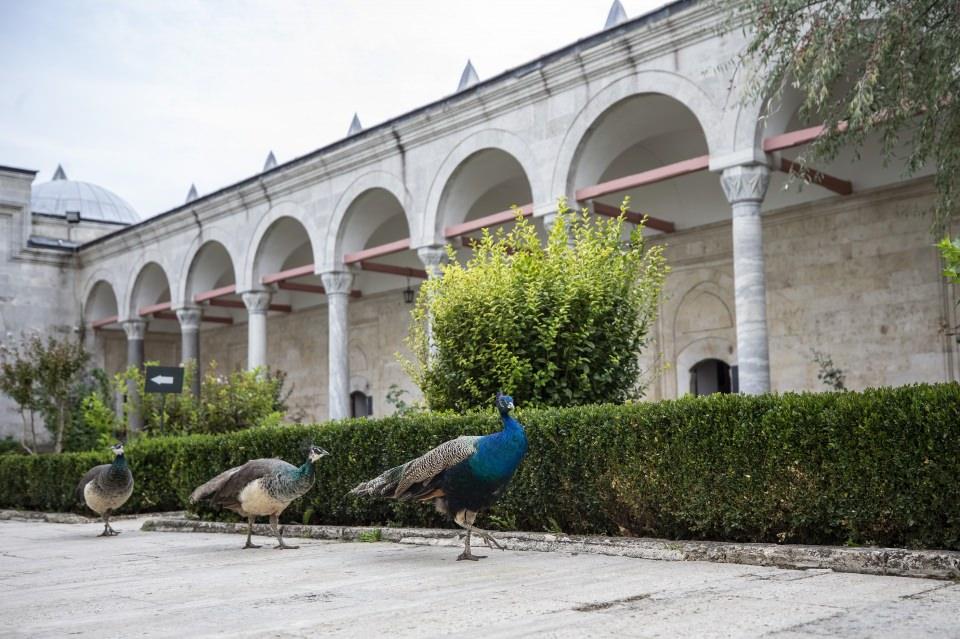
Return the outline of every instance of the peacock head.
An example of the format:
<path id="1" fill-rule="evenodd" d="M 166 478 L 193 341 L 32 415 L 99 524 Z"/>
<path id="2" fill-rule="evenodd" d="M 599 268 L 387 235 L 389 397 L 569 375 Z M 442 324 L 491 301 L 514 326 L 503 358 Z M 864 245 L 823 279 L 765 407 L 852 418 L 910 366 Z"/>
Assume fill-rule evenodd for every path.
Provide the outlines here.
<path id="1" fill-rule="evenodd" d="M 496 399 L 496 406 L 501 414 L 507 414 L 510 410 L 514 409 L 514 405 L 512 397 L 498 392 Z"/>
<path id="2" fill-rule="evenodd" d="M 120 456 L 124 454 L 124 449 L 122 443 L 118 443 L 111 446 L 111 450 L 116 457 Z"/>
<path id="3" fill-rule="evenodd" d="M 309 451 L 308 456 L 309 461 L 314 462 L 325 456 L 329 455 L 328 451 L 325 450 L 317 446 L 311 446 Z"/>

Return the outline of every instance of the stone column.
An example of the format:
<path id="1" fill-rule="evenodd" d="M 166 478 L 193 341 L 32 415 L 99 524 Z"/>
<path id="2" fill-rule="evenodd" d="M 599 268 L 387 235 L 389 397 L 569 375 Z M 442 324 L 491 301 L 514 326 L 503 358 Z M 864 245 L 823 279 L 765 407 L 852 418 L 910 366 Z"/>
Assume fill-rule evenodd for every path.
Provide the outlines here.
<path id="1" fill-rule="evenodd" d="M 264 290 L 252 290 L 242 293 L 242 298 L 248 311 L 248 370 L 253 370 L 259 368 L 267 368 L 267 315 L 272 295 L 270 291 Z"/>
<path id="2" fill-rule="evenodd" d="M 765 278 L 761 216 L 760 211 L 769 180 L 769 169 L 766 165 L 755 164 L 730 167 L 722 171 L 721 183 L 726 196 L 732 207 L 732 214 L 736 323 L 739 387 L 740 393 L 758 394 L 770 391 L 769 353 L 766 314 Z"/>
<path id="3" fill-rule="evenodd" d="M 182 346 L 181 351 L 181 362 L 183 366 L 188 366 L 192 361 L 193 367 L 193 374 L 191 386 L 191 391 L 196 398 L 200 396 L 201 376 L 199 352 L 200 348 L 199 339 L 199 331 L 202 315 L 200 307 L 192 307 L 177 308 L 176 313 L 180 325 Z"/>
<path id="4" fill-rule="evenodd" d="M 144 344 L 147 322 L 141 319 L 134 319 L 122 322 L 127 339 L 127 368 L 133 367 L 142 372 L 144 364 Z M 129 410 L 128 419 L 128 428 L 130 432 L 143 430 L 144 422 L 141 407 L 141 400 L 138 386 L 131 379 L 128 383 L 127 389 Z"/>
<path id="5" fill-rule="evenodd" d="M 447 255 L 445 246 L 441 245 L 428 245 L 417 249 L 417 253 L 427 272 L 429 278 L 433 279 L 440 276 L 441 272 L 441 266 Z M 435 353 L 435 346 L 432 335 L 431 318 L 428 316 L 426 329 L 428 334 L 428 342 L 431 355 Z"/>
<path id="6" fill-rule="evenodd" d="M 341 419 L 350 417 L 349 362 L 349 333 L 348 312 L 349 296 L 354 275 L 346 270 L 323 272 L 321 276 L 327 297 L 328 309 L 328 413 L 330 419 Z"/>

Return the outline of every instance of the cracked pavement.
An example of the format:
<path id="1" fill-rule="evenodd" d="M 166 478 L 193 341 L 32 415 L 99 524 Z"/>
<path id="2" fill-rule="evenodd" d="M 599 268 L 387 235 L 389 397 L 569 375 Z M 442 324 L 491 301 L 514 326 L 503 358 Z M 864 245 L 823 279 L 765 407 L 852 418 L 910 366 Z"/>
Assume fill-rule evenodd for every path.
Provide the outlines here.
<path id="1" fill-rule="evenodd" d="M 482 633 L 484 637 L 813 637 L 836 636 L 959 637 L 960 584 L 953 582 L 699 562 L 654 561 L 598 555 L 481 550 L 490 557 L 478 562 L 456 562 L 457 548 L 299 539 L 300 550 L 274 551 L 272 539 L 260 537 L 261 549 L 241 551 L 242 535 L 141 532 L 139 519 L 117 523 L 123 535 L 98 539 L 102 524 L 59 524 L 17 521 L 0 521 L 0 637 L 159 637 L 174 636 L 297 637 L 438 637 Z"/>

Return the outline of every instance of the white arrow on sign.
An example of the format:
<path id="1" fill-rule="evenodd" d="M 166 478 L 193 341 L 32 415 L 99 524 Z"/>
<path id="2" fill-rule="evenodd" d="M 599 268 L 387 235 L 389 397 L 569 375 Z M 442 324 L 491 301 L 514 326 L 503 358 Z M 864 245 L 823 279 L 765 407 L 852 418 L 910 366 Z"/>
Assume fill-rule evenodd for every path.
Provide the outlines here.
<path id="1" fill-rule="evenodd" d="M 157 375 L 150 380 L 158 385 L 173 384 L 174 378 L 170 376 L 165 376 Z"/>

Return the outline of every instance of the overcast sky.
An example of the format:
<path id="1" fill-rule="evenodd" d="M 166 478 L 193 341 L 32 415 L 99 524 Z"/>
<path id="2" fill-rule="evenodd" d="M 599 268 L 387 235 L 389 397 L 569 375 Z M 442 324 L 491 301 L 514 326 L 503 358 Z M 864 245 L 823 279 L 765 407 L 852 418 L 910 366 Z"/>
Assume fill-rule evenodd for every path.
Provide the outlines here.
<path id="1" fill-rule="evenodd" d="M 452 93 L 469 57 L 483 80 L 600 30 L 613 0 L 314 0 L 190 2 L 182 1 L 0 0 L 0 164 L 38 170 L 37 183 L 48 181 L 61 162 L 69 178 L 96 183 L 113 190 L 146 217 L 182 204 L 192 181 L 202 195 L 259 172 L 270 149 L 281 163 L 344 137 L 355 110 L 366 128 Z M 630 18 L 667 3 L 660 0 L 622 0 Z"/>

